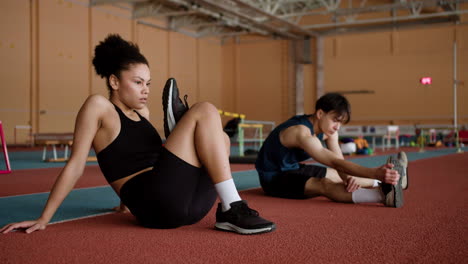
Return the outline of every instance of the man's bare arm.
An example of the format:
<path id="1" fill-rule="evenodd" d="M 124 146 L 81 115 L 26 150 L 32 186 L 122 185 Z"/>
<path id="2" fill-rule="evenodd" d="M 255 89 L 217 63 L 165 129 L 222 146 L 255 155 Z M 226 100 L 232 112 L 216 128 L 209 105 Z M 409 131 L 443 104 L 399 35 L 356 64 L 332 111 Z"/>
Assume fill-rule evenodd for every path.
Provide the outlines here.
<path id="1" fill-rule="evenodd" d="M 399 177 L 398 172 L 391 170 L 391 165 L 387 165 L 377 168 L 367 168 L 343 159 L 341 154 L 338 154 L 323 147 L 320 141 L 316 136 L 311 134 L 310 130 L 306 127 L 302 125 L 290 127 L 280 133 L 280 138 L 281 142 L 284 146 L 289 147 L 301 148 L 311 156 L 315 160 L 318 162 L 335 169 L 340 172 L 352 175 L 368 178 L 377 179 L 388 183 L 395 184 L 397 183 Z"/>

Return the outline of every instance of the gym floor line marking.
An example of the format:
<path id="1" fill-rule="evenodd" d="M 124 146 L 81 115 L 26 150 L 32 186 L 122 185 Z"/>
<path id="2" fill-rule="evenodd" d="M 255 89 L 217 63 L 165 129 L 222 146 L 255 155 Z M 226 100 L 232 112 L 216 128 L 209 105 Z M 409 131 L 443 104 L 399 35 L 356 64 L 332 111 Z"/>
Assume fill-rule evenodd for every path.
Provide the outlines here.
<path id="1" fill-rule="evenodd" d="M 72 218 L 64 220 L 54 221 L 56 222 L 51 222 L 47 225 L 50 225 L 64 223 L 79 220 L 95 217 L 100 216 L 112 214 L 118 213 L 115 211 L 111 211 L 113 212 L 108 212 L 102 213 L 91 215 L 80 217 Z"/>
<path id="2" fill-rule="evenodd" d="M 6 196 L 0 196 L 0 199 L 5 198 L 22 197 L 30 195 L 45 194 L 51 193 L 49 192 L 51 191 L 47 191 L 43 192 L 39 192 L 23 194 L 10 195 Z M 71 191 L 89 189 L 100 188 L 111 187 L 110 185 L 106 184 L 107 185 L 103 185 L 97 186 L 89 187 L 73 188 Z M 256 170 L 244 170 L 242 171 L 237 171 L 232 173 L 234 177 L 234 174 L 243 174 L 241 173 L 252 172 Z"/>
<path id="3" fill-rule="evenodd" d="M 49 191 L 45 192 L 40 192 L 34 193 L 22 194 L 6 196 L 1 196 L 0 199 L 9 198 L 19 197 L 23 197 L 31 195 L 47 194 L 51 192 Z M 101 188 L 112 187 L 109 185 L 103 185 L 101 186 L 85 187 L 79 188 L 75 188 L 70 191 L 72 192 L 76 190 L 80 190 L 93 189 Z"/>

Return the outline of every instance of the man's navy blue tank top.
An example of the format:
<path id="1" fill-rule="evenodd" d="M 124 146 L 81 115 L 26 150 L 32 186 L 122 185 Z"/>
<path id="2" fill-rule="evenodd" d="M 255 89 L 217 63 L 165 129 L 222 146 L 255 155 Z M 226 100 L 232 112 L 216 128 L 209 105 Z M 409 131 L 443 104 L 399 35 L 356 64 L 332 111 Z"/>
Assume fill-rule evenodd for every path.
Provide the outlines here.
<path id="1" fill-rule="evenodd" d="M 303 125 L 310 129 L 312 136 L 314 133 L 313 125 L 309 119 L 310 115 L 299 115 L 291 118 L 278 126 L 272 131 L 264 142 L 259 152 L 255 165 L 260 177 L 261 181 L 268 182 L 278 173 L 284 171 L 299 169 L 299 162 L 309 159 L 310 157 L 304 150 L 297 148 L 288 148 L 282 145 L 280 141 L 280 132 L 292 126 Z M 321 141 L 323 138 L 323 134 L 319 134 L 318 137 Z"/>
<path id="2" fill-rule="evenodd" d="M 121 128 L 119 133 L 115 140 L 97 154 L 97 159 L 101 170 L 109 183 L 130 175 L 149 167 L 152 167 L 157 160 L 162 148 L 162 141 L 157 131 L 148 120 L 135 111 L 139 117 L 141 121 L 134 121 L 127 117 L 118 107 L 114 105 L 116 110 L 119 115 L 121 124 Z"/>

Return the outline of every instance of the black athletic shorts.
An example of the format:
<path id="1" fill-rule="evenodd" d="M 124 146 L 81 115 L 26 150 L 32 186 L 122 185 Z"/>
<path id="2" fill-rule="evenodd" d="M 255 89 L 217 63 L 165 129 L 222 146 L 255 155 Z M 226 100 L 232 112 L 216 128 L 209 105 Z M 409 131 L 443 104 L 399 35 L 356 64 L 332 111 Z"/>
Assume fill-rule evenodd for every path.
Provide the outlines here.
<path id="1" fill-rule="evenodd" d="M 211 209 L 217 197 L 216 191 L 212 182 L 205 169 L 196 167 L 189 164 L 170 152 L 164 147 L 152 170 L 140 174 L 127 181 L 121 188 L 120 195 L 122 202 L 128 207 L 131 212 L 143 226 L 153 228 L 175 228 L 180 226 L 194 224 L 203 218 Z"/>
<path id="2" fill-rule="evenodd" d="M 300 164 L 300 168 L 296 170 L 291 170 L 282 172 L 275 175 L 271 181 L 267 182 L 261 182 L 263 189 L 267 195 L 284 198 L 299 199 L 303 199 L 307 198 L 305 195 L 305 184 L 309 178 L 324 178 L 326 175 L 326 168 L 321 166 Z"/>

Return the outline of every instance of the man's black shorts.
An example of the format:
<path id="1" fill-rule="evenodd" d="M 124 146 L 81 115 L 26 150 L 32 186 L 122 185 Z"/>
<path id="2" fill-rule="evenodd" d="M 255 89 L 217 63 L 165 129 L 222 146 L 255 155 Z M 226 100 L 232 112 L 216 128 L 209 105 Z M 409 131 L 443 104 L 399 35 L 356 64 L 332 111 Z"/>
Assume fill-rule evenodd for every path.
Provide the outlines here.
<path id="1" fill-rule="evenodd" d="M 286 171 L 279 173 L 273 177 L 271 181 L 267 182 L 261 180 L 262 187 L 266 194 L 272 196 L 284 198 L 301 199 L 307 198 L 304 193 L 305 189 L 305 183 L 311 178 L 323 178 L 326 176 L 326 172 L 327 168 L 321 166 L 300 164 L 300 168 L 296 170 L 292 170 Z"/>

